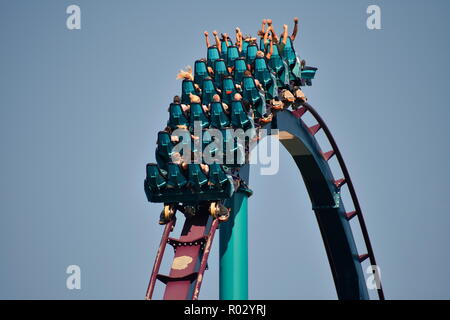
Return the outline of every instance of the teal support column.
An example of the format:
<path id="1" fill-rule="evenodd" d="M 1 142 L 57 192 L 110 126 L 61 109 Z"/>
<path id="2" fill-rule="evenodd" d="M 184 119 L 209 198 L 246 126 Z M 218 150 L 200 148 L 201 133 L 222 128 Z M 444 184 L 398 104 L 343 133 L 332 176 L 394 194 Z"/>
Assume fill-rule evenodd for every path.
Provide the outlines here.
<path id="1" fill-rule="evenodd" d="M 233 196 L 226 204 L 231 210 L 230 218 L 227 222 L 220 224 L 220 291 L 220 300 L 248 300 L 248 218 L 247 214 L 248 206 L 248 193 L 244 191 L 237 191 Z"/>

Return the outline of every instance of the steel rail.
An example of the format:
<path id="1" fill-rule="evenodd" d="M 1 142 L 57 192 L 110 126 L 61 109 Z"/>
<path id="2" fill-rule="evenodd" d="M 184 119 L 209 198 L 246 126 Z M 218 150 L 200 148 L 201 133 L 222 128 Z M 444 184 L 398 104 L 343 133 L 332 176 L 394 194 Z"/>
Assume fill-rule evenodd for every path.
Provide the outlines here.
<path id="1" fill-rule="evenodd" d="M 308 111 L 313 116 L 320 126 L 320 127 L 324 132 L 332 148 L 340 166 L 350 193 L 352 199 L 363 237 L 371 265 L 377 266 L 375 257 L 366 225 L 360 204 L 356 193 L 355 188 L 344 160 L 339 148 L 333 136 L 326 123 L 313 107 L 309 103 L 304 103 L 303 106 L 304 110 L 299 110 L 297 113 L 299 120 L 304 113 L 303 111 Z M 377 292 L 380 300 L 385 300 L 384 292 L 380 282 Z"/>

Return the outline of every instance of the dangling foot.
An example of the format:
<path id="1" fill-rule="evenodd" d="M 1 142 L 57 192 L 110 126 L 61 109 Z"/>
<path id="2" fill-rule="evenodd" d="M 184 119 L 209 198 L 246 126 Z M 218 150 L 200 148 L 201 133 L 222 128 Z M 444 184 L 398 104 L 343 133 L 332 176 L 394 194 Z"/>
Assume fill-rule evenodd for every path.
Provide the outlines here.
<path id="1" fill-rule="evenodd" d="M 272 121 L 273 116 L 274 115 L 270 114 L 269 115 L 264 117 L 263 115 L 263 117 L 259 119 L 260 124 L 262 124 L 263 125 L 268 123 Z"/>
<path id="2" fill-rule="evenodd" d="M 223 204 L 219 204 L 219 207 L 218 218 L 220 222 L 224 222 L 228 221 L 230 214 L 230 209 L 226 208 Z"/>
<path id="3" fill-rule="evenodd" d="M 284 103 L 281 101 L 273 100 L 272 103 L 272 109 L 278 111 L 278 110 L 282 110 L 284 107 Z"/>
<path id="4" fill-rule="evenodd" d="M 225 222 L 229 219 L 230 211 L 230 210 L 223 205 L 223 204 L 215 202 L 211 202 L 209 210 L 211 215 L 215 218 L 216 218 L 221 222 Z"/>
<path id="5" fill-rule="evenodd" d="M 285 104 L 289 104 L 295 101 L 295 98 L 294 95 L 291 93 L 292 92 L 286 89 L 283 89 L 281 93 L 281 99 Z"/>
<path id="6" fill-rule="evenodd" d="M 299 101 L 297 102 L 303 103 L 307 101 L 308 100 L 304 93 L 298 88 L 295 90 L 295 94 L 296 102 Z"/>
<path id="7" fill-rule="evenodd" d="M 162 225 L 168 224 L 175 214 L 176 210 L 174 205 L 173 204 L 171 205 L 165 205 L 164 208 L 161 213 L 160 216 L 159 224 Z"/>

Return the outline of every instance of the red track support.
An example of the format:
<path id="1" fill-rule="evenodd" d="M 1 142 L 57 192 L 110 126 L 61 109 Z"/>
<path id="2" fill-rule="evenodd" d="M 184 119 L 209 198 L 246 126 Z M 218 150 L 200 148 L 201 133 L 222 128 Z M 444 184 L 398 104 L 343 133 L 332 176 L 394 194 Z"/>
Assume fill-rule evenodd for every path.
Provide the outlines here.
<path id="1" fill-rule="evenodd" d="M 146 296 L 146 300 L 150 300 L 152 296 L 156 282 L 161 263 L 162 260 L 169 235 L 173 228 L 175 223 L 175 222 L 174 218 L 168 223 L 166 224 L 157 254 L 155 260 L 154 266 L 151 274 L 151 278 L 147 289 Z"/>
<path id="2" fill-rule="evenodd" d="M 219 223 L 218 219 L 215 219 L 212 224 L 206 243 L 203 251 L 203 255 L 201 260 L 200 267 L 198 273 L 196 282 L 194 288 L 193 300 L 198 300 L 198 297 L 203 278 L 204 273 L 206 269 L 207 263 L 207 259 L 208 259 L 213 240 L 215 233 L 218 227 Z"/>

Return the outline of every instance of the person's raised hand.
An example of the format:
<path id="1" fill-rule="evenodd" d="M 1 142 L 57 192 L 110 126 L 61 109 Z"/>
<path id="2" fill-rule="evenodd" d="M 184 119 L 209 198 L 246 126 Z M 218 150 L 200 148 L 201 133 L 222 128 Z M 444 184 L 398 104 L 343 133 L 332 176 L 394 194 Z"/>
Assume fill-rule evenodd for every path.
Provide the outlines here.
<path id="1" fill-rule="evenodd" d="M 288 28 L 288 27 L 285 23 L 283 26 L 284 31 L 285 30 L 289 29 Z"/>
<path id="2" fill-rule="evenodd" d="M 272 19 L 268 19 L 267 22 L 267 23 L 270 27 L 272 24 Z"/>
<path id="3" fill-rule="evenodd" d="M 209 34 L 208 31 L 204 31 L 205 38 L 206 36 L 207 38 Z"/>
<path id="4" fill-rule="evenodd" d="M 297 24 L 299 20 L 298 17 L 295 17 L 294 19 L 294 23 Z"/>
<path id="5" fill-rule="evenodd" d="M 264 20 L 263 18 L 262 23 L 264 26 L 267 22 L 267 20 L 265 19 Z"/>
<path id="6" fill-rule="evenodd" d="M 215 35 L 216 37 L 218 33 L 215 29 L 213 32 L 214 37 Z"/>

